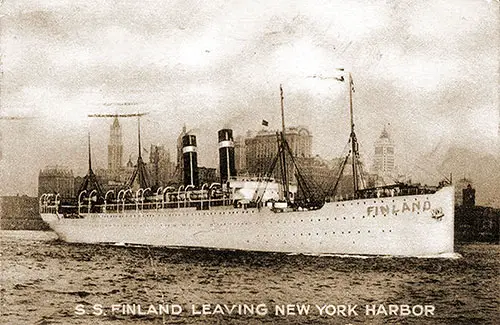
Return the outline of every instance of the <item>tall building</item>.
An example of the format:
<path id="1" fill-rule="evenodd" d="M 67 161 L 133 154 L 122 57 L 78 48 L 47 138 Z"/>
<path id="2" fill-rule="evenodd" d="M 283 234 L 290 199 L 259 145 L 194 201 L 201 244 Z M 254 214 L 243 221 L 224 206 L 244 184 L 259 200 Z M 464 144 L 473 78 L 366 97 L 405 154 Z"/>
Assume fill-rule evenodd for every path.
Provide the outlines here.
<path id="1" fill-rule="evenodd" d="M 108 170 L 112 173 L 118 174 L 122 167 L 123 151 L 122 134 L 120 125 L 117 117 L 115 117 L 113 123 L 110 127 L 110 135 L 108 147 Z"/>
<path id="2" fill-rule="evenodd" d="M 264 176 L 268 171 L 274 158 L 276 157 L 278 149 L 277 142 L 277 136 L 275 132 L 263 130 L 260 131 L 253 137 L 245 139 L 246 163 L 246 169 L 249 175 L 254 176 Z M 285 130 L 286 138 L 291 150 L 295 157 L 304 158 L 308 158 L 312 156 L 312 136 L 309 130 L 304 127 L 290 127 Z M 274 176 L 278 176 L 276 172 Z"/>
<path id="3" fill-rule="evenodd" d="M 170 152 L 164 146 L 156 145 L 150 145 L 148 170 L 151 177 L 151 181 L 152 185 L 161 186 L 165 186 L 171 182 L 175 172 L 175 163 L 171 161 Z"/>
<path id="4" fill-rule="evenodd" d="M 395 148 L 394 144 L 387 131 L 385 126 L 380 136 L 377 140 L 375 144 L 375 152 L 374 159 L 373 168 L 372 172 L 382 178 L 385 183 L 392 183 L 392 180 L 396 177 L 395 162 Z"/>
<path id="5" fill-rule="evenodd" d="M 240 136 L 236 136 L 234 142 L 235 162 L 235 166 L 237 174 L 240 175 L 245 174 L 247 170 L 246 165 L 246 152 L 245 139 Z"/>
<path id="6" fill-rule="evenodd" d="M 468 205 L 463 202 L 469 201 L 467 199 L 468 194 L 464 196 L 465 195 L 463 194 L 468 193 L 471 191 L 466 191 L 470 186 L 472 190 L 472 186 L 474 185 L 472 180 L 471 179 L 464 176 L 464 177 L 456 181 L 454 181 L 455 193 L 455 205 Z M 475 195 L 475 189 L 474 191 L 474 197 Z"/>
<path id="7" fill-rule="evenodd" d="M 49 166 L 39 171 L 38 186 L 38 197 L 46 193 L 59 194 L 63 197 L 70 198 L 74 196 L 75 190 L 75 181 L 72 170 L 65 167 L 59 166 Z"/>

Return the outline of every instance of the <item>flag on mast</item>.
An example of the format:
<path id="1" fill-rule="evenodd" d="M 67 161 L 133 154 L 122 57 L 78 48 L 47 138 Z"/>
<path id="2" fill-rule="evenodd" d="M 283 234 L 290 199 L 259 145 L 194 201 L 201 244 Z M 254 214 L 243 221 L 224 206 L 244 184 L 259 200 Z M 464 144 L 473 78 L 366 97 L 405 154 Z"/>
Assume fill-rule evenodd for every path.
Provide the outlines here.
<path id="1" fill-rule="evenodd" d="M 262 121 L 262 125 L 264 126 L 268 126 L 269 125 L 268 121 L 263 119 Z"/>

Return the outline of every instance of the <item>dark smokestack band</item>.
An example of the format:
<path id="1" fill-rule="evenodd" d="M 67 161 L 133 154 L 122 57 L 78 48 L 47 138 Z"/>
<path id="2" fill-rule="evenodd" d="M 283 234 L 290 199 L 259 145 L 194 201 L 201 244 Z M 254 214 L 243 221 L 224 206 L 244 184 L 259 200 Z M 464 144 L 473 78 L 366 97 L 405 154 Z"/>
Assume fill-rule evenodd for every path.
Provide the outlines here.
<path id="1" fill-rule="evenodd" d="M 182 142 L 183 146 L 182 150 L 183 154 L 183 166 L 184 164 L 183 172 L 184 170 L 183 180 L 184 186 L 192 185 L 198 188 L 199 184 L 199 178 L 197 162 L 197 155 L 196 136 L 194 135 L 187 134 L 182 137 Z"/>
<path id="2" fill-rule="evenodd" d="M 231 177 L 236 176 L 235 162 L 234 153 L 234 144 L 233 133 L 231 129 L 222 129 L 218 131 L 219 151 L 219 166 L 221 181 L 222 184 L 227 182 Z"/>

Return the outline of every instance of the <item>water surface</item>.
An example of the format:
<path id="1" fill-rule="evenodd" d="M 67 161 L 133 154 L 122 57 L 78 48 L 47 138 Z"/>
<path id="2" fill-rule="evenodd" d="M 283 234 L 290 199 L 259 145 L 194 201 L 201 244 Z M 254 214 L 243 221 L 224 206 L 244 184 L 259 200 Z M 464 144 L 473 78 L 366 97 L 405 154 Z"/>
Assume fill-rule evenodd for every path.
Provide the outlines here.
<path id="1" fill-rule="evenodd" d="M 496 319 L 500 319 L 498 293 L 499 245 L 474 244 L 458 246 L 456 250 L 464 256 L 460 259 L 374 258 L 327 257 L 266 253 L 89 245 L 63 243 L 51 232 L 1 231 L 1 269 L 2 323 L 11 324 L 248 324 L 268 323 L 301 324 L 307 323 L 322 324 L 494 324 Z M 387 307 L 391 304 L 415 306 L 435 306 L 434 316 L 366 315 L 366 304 Z M 111 309 L 119 306 L 132 309 L 140 305 L 144 313 L 152 305 L 170 306 L 174 304 L 182 308 L 180 315 L 140 315 Z M 299 315 L 296 307 L 286 316 L 274 314 L 276 306 L 285 308 L 287 304 L 310 307 L 308 315 Z M 210 304 L 206 310 L 212 314 L 219 303 L 221 308 L 230 308 L 234 305 L 232 313 L 200 315 L 204 304 Z M 338 315 L 340 305 L 354 305 L 358 315 Z M 332 305 L 336 307 L 335 315 L 320 314 L 316 306 Z M 266 307 L 268 312 L 259 314 L 255 310 L 260 305 Z M 245 305 L 247 309 L 246 315 L 236 312 Z M 253 307 L 253 314 L 247 312 Z"/>

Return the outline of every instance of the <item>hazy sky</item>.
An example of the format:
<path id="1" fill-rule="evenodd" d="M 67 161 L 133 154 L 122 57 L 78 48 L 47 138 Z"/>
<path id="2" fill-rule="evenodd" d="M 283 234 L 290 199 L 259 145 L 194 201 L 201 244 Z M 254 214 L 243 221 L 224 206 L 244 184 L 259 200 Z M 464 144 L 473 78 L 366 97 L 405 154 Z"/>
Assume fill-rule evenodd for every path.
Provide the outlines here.
<path id="1" fill-rule="evenodd" d="M 218 1 L 165 0 L 119 1 L 66 0 L 42 1 L 5 0 L 3 4 L 1 44 L 2 51 L 1 116 L 34 117 L 26 120 L 0 120 L 2 153 L 0 164 L 0 195 L 36 192 L 38 170 L 47 165 L 66 165 L 80 175 L 86 171 L 86 132 L 91 129 L 95 165 L 106 166 L 110 119 L 88 119 L 88 113 L 114 113 L 151 112 L 143 121 L 143 144 L 158 143 L 174 148 L 175 139 L 184 123 L 198 136 L 200 164 L 215 167 L 216 131 L 222 127 L 232 127 L 240 136 L 248 129 L 258 130 L 262 119 L 269 120 L 271 130 L 279 127 L 279 83 L 284 87 L 287 124 L 308 126 L 314 137 L 313 151 L 327 159 L 342 153 L 349 134 L 347 85 L 331 78 L 340 76 L 339 67 L 352 72 L 355 84 L 355 122 L 363 156 L 370 166 L 374 142 L 386 123 L 397 147 L 398 164 L 409 171 L 415 162 L 431 170 L 450 146 L 456 146 L 497 155 L 499 150 L 499 2 L 495 0 L 369 1 Z M 126 160 L 129 154 L 136 155 L 135 120 L 122 120 Z M 129 107 L 112 103 L 138 103 Z"/>

